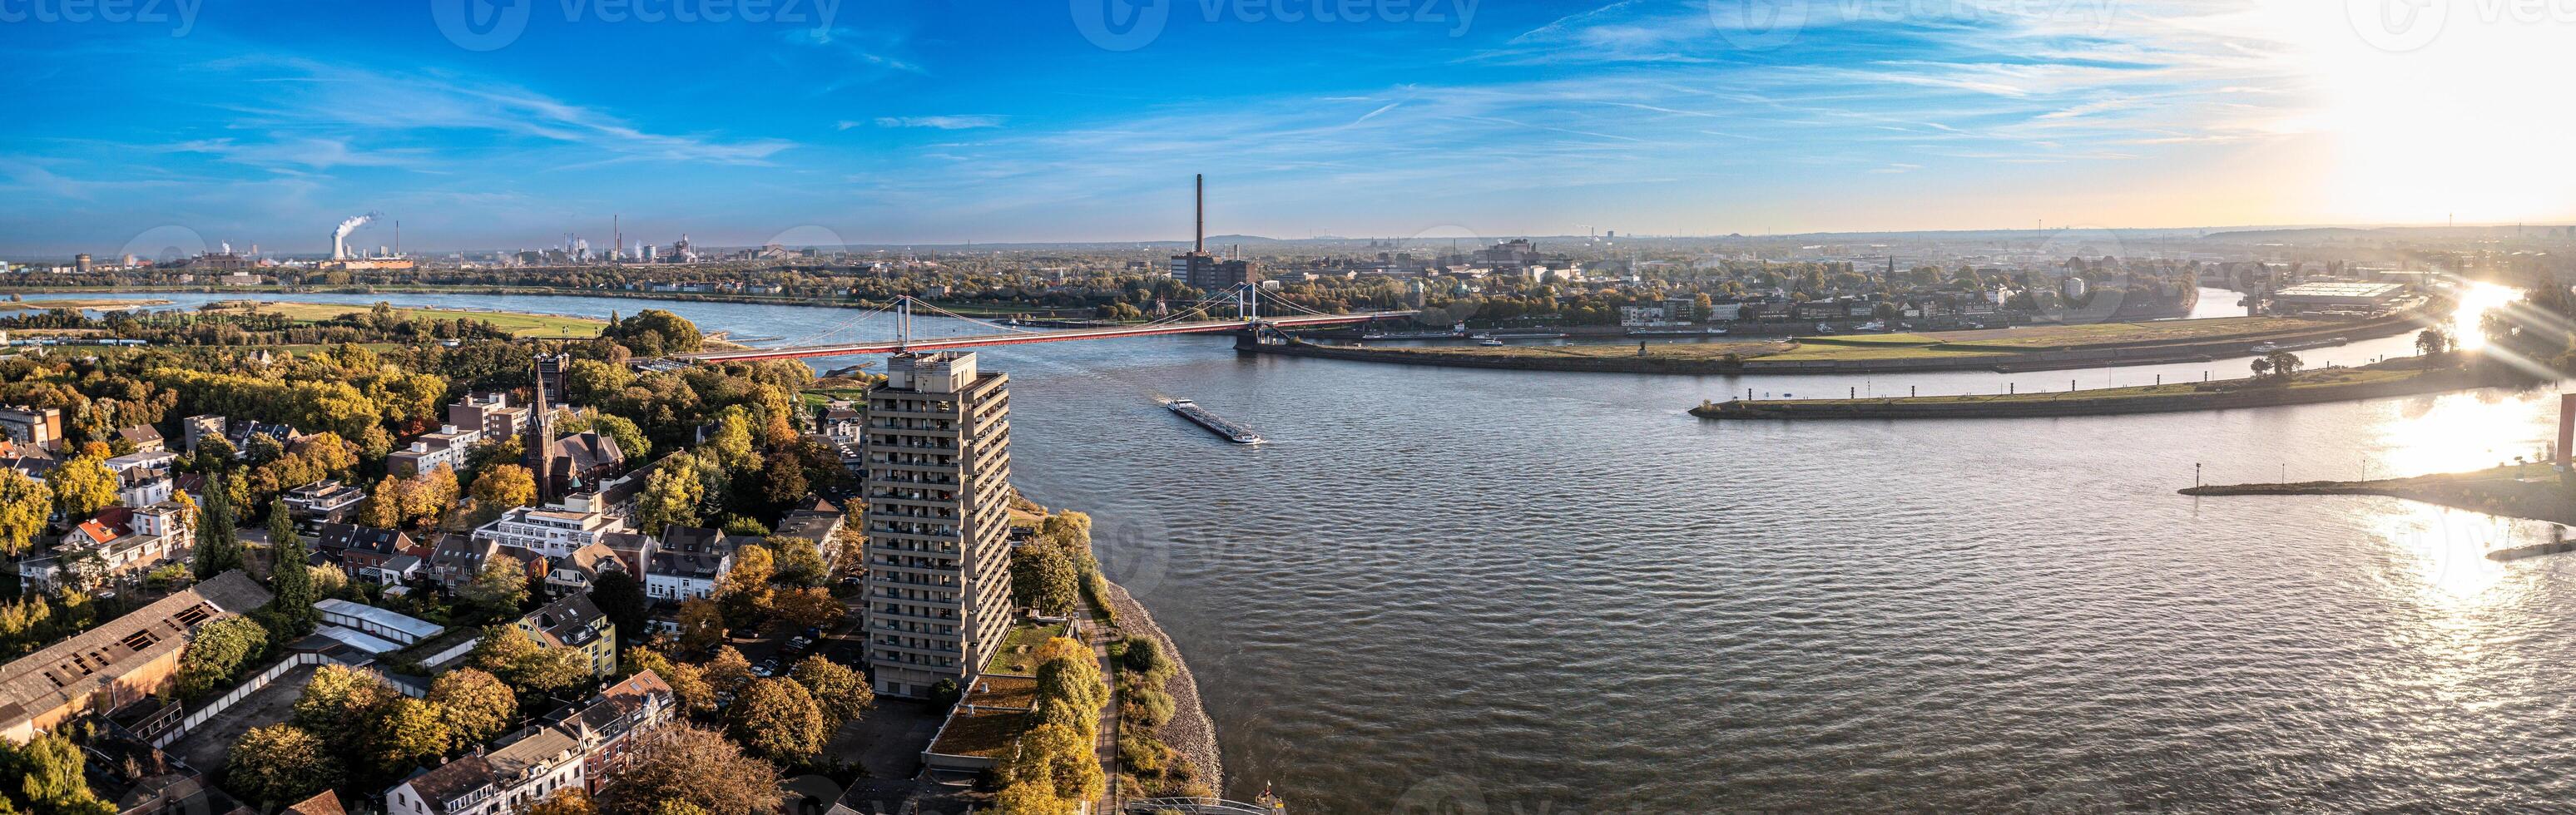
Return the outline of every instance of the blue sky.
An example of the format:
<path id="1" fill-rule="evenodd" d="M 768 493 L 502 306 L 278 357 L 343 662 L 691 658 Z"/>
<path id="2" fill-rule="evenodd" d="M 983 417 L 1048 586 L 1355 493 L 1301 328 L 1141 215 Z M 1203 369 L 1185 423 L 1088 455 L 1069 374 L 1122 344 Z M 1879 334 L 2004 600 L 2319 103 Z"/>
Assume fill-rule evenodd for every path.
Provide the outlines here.
<path id="1" fill-rule="evenodd" d="M 2442 42 L 2404 54 L 2360 48 L 2345 18 L 2257 0 L 1829 0 L 1789 7 L 1799 25 L 1769 27 L 1772 0 L 1550 3 L 1450 0 L 1320 3 L 1334 21 L 1313 20 L 1317 0 L 855 3 L 794 0 L 767 7 L 794 20 L 680 22 L 671 15 L 739 7 L 719 0 L 514 0 L 525 27 L 442 28 L 438 14 L 490 11 L 489 0 L 208 2 L 190 14 L 180 0 L 139 0 L 162 21 L 35 20 L 27 0 L 0 0 L 0 42 L 14 65 L 0 81 L 11 111 L 0 162 L 0 254 L 91 251 L 201 239 L 287 252 L 321 252 L 332 223 L 370 209 L 401 220 L 408 249 L 538 247 L 575 231 L 603 244 L 614 212 L 632 237 L 723 245 L 1184 239 L 1191 172 L 1210 175 L 1211 230 L 1283 237 L 1562 234 L 1593 228 L 1664 234 L 2056 225 L 2156 226 L 2438 220 L 2461 204 L 2408 197 L 2376 210 L 2315 187 L 2356 167 L 2336 136 L 2374 118 L 2331 84 L 2346 69 L 2413 70 L 2478 49 Z M 1078 21 L 1160 8 L 1163 22 L 1105 34 Z M 2495 220 L 2567 216 L 2538 200 Z M 2475 198 L 2434 184 L 2424 196 Z"/>

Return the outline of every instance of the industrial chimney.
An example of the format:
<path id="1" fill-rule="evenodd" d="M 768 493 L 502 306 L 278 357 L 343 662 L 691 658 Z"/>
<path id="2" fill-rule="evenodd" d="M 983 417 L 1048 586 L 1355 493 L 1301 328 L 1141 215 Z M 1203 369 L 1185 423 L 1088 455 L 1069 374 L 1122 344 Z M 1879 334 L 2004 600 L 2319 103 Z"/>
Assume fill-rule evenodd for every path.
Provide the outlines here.
<path id="1" fill-rule="evenodd" d="M 1195 179 L 1195 204 L 1196 216 L 1194 230 L 1194 253 L 1204 254 L 1204 174 L 1196 174 Z"/>

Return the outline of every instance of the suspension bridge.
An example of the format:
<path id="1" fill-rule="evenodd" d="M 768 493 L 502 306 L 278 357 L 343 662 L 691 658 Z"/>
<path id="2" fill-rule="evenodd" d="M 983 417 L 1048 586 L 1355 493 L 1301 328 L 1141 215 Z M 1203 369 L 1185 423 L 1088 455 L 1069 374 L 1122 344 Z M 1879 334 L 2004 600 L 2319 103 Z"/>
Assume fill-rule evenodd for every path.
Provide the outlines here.
<path id="1" fill-rule="evenodd" d="M 820 331 L 767 347 L 706 351 L 680 355 L 676 359 L 707 363 L 926 352 L 993 346 L 1186 334 L 1237 333 L 1238 343 L 1279 341 L 1283 330 L 1358 323 L 1414 316 L 1416 311 L 1385 311 L 1345 314 L 1326 314 L 1289 303 L 1248 283 L 1207 297 L 1164 318 L 1140 324 L 1052 330 L 1038 330 L 966 317 L 906 295 L 898 297 L 895 302 Z M 1000 333 L 950 336 L 914 336 L 911 320 L 917 310 L 994 329 Z M 843 338 L 877 318 L 892 315 L 895 337 L 888 339 Z M 1205 319 L 1207 307 L 1220 305 L 1229 299 L 1240 317 L 1233 319 Z M 1292 313 L 1282 316 L 1261 317 L 1260 308 L 1265 301 Z"/>

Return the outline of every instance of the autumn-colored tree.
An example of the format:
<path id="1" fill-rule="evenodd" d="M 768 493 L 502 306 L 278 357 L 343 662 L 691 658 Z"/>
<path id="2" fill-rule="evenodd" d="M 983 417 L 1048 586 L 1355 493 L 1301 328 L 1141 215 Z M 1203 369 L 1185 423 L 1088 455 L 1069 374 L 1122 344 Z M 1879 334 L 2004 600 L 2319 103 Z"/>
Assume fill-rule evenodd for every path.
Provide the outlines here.
<path id="1" fill-rule="evenodd" d="M 85 518 L 118 501 L 119 479 L 98 457 L 82 455 L 63 462 L 47 473 L 45 479 L 52 492 L 58 509 L 68 518 Z"/>
<path id="2" fill-rule="evenodd" d="M 415 765 L 434 761 L 456 742 L 436 707 L 428 702 L 397 695 L 384 708 L 380 717 L 368 732 L 371 744 L 367 755 L 376 771 L 387 777 L 398 777 Z"/>
<path id="3" fill-rule="evenodd" d="M 587 793 L 581 787 L 566 787 L 543 799 L 526 810 L 524 815 L 596 815 L 597 810 Z"/>
<path id="4" fill-rule="evenodd" d="M 804 588 L 778 591 L 772 593 L 770 611 L 776 619 L 798 628 L 825 627 L 837 624 L 847 613 L 847 606 L 821 588 Z"/>
<path id="5" fill-rule="evenodd" d="M 702 597 L 683 600 L 676 614 L 679 645 L 683 651 L 694 653 L 713 646 L 721 641 L 727 629 L 721 609 L 714 601 Z"/>
<path id="6" fill-rule="evenodd" d="M 1053 791 L 1058 798 L 1070 801 L 1087 801 L 1100 797 L 1105 790 L 1105 781 L 1092 737 L 1059 725 L 1040 724 L 1023 733 L 999 769 L 1006 786 L 1027 783 L 1037 784 Z"/>
<path id="7" fill-rule="evenodd" d="M 408 495 L 412 485 L 408 480 L 388 475 L 381 479 L 360 505 L 357 518 L 359 525 L 372 528 L 399 529 L 406 518 L 405 508 L 411 504 Z"/>
<path id="8" fill-rule="evenodd" d="M 497 619 L 515 617 L 528 596 L 528 579 L 526 566 L 516 558 L 497 554 L 488 558 L 476 575 L 458 590 L 460 599 L 489 617 Z"/>
<path id="9" fill-rule="evenodd" d="M 450 671 L 434 680 L 426 698 L 436 706 L 449 728 L 459 742 L 468 744 L 485 742 L 507 730 L 517 714 L 518 707 L 515 693 L 497 677 L 484 671 L 469 668 Z"/>
<path id="10" fill-rule="evenodd" d="M 820 752 L 830 735 L 823 712 L 803 686 L 783 676 L 753 680 L 740 694 L 728 710 L 728 735 L 754 753 L 784 764 L 795 764 Z"/>
<path id="11" fill-rule="evenodd" d="M 668 526 L 692 526 L 698 523 L 700 506 L 706 501 L 707 493 L 704 482 L 696 473 L 694 459 L 684 451 L 669 458 L 648 477 L 635 510 L 635 521 L 641 531 L 649 535 L 660 535 Z"/>
<path id="12" fill-rule="evenodd" d="M 13 558 L 27 551 L 32 543 L 46 529 L 48 517 L 54 507 L 53 493 L 46 484 L 15 469 L 0 469 L 0 553 Z"/>
<path id="13" fill-rule="evenodd" d="M 537 498 L 537 489 L 533 476 L 525 467 L 515 464 L 501 464 L 484 470 L 473 482 L 470 494 L 483 509 L 503 509 L 534 504 Z"/>
<path id="14" fill-rule="evenodd" d="M 499 624 L 486 627 L 479 641 L 467 658 L 469 665 L 492 674 L 518 690 L 536 692 L 560 690 L 578 685 L 591 676 L 591 662 L 581 651 L 567 647 L 543 645 L 511 625 Z"/>
<path id="15" fill-rule="evenodd" d="M 675 663 L 659 651 L 641 647 L 627 649 L 622 656 L 624 666 L 632 672 L 652 671 L 672 689 L 676 704 L 689 715 L 699 715 L 715 711 L 715 695 L 698 666 L 686 663 Z"/>
<path id="16" fill-rule="evenodd" d="M 1021 782 L 1004 787 L 995 797 L 993 812 L 997 815 L 1075 815 L 1080 811 L 1075 803 L 1057 797 L 1049 785 L 1036 782 Z"/>
<path id="17" fill-rule="evenodd" d="M 706 681 L 711 689 L 722 695 L 739 695 L 754 678 L 746 657 L 729 645 L 719 646 L 712 658 L 701 666 Z"/>
<path id="18" fill-rule="evenodd" d="M 341 783 L 342 763 L 319 736 L 292 724 L 277 724 L 250 729 L 230 748 L 225 788 L 251 801 L 276 806 L 295 803 Z"/>
<path id="19" fill-rule="evenodd" d="M 779 799 L 780 776 L 775 766 L 745 754 L 740 747 L 712 730 L 674 724 L 637 736 L 625 759 L 606 772 L 599 808 L 602 815 L 672 815 L 671 804 L 686 805 L 708 815 L 751 815 L 773 811 Z"/>
<path id="20" fill-rule="evenodd" d="M 269 631 L 247 616 L 227 616 L 205 624 L 190 639 L 181 657 L 179 668 L 179 695 L 188 699 L 198 698 L 230 682 L 234 675 L 268 646 Z"/>
<path id="21" fill-rule="evenodd" d="M 865 678 L 856 671 L 815 653 L 799 661 L 789 672 L 788 677 L 802 685 L 825 714 L 827 728 L 834 730 L 865 713 L 874 703 L 873 693 Z"/>
<path id="22" fill-rule="evenodd" d="M 379 712 L 397 694 L 373 674 L 334 664 L 324 664 L 316 669 L 293 708 L 291 721 L 331 745 L 334 755 L 347 756 L 359 746 L 367 723 L 376 719 Z"/>

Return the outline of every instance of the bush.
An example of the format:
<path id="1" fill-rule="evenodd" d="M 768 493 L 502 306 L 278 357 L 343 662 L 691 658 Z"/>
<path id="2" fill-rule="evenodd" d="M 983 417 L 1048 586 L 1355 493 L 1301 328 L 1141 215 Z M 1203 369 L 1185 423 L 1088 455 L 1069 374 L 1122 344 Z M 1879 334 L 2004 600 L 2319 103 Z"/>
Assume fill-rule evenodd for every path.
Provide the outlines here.
<path id="1" fill-rule="evenodd" d="M 1146 688 L 1128 691 L 1123 697 L 1121 714 L 1123 722 L 1149 728 L 1158 727 L 1168 722 L 1174 715 L 1176 708 L 1174 700 L 1167 694 L 1159 690 Z"/>
<path id="2" fill-rule="evenodd" d="M 1177 664 L 1164 654 L 1155 640 L 1139 635 L 1131 635 L 1121 644 L 1125 646 L 1121 660 L 1124 669 L 1143 676 L 1148 687 L 1159 686 L 1169 681 L 1178 669 Z"/>
<path id="3" fill-rule="evenodd" d="M 1149 736 L 1133 735 L 1122 735 L 1117 739 L 1116 748 L 1120 766 L 1132 772 L 1144 775 L 1161 776 L 1176 762 L 1176 753 L 1167 745 Z"/>

